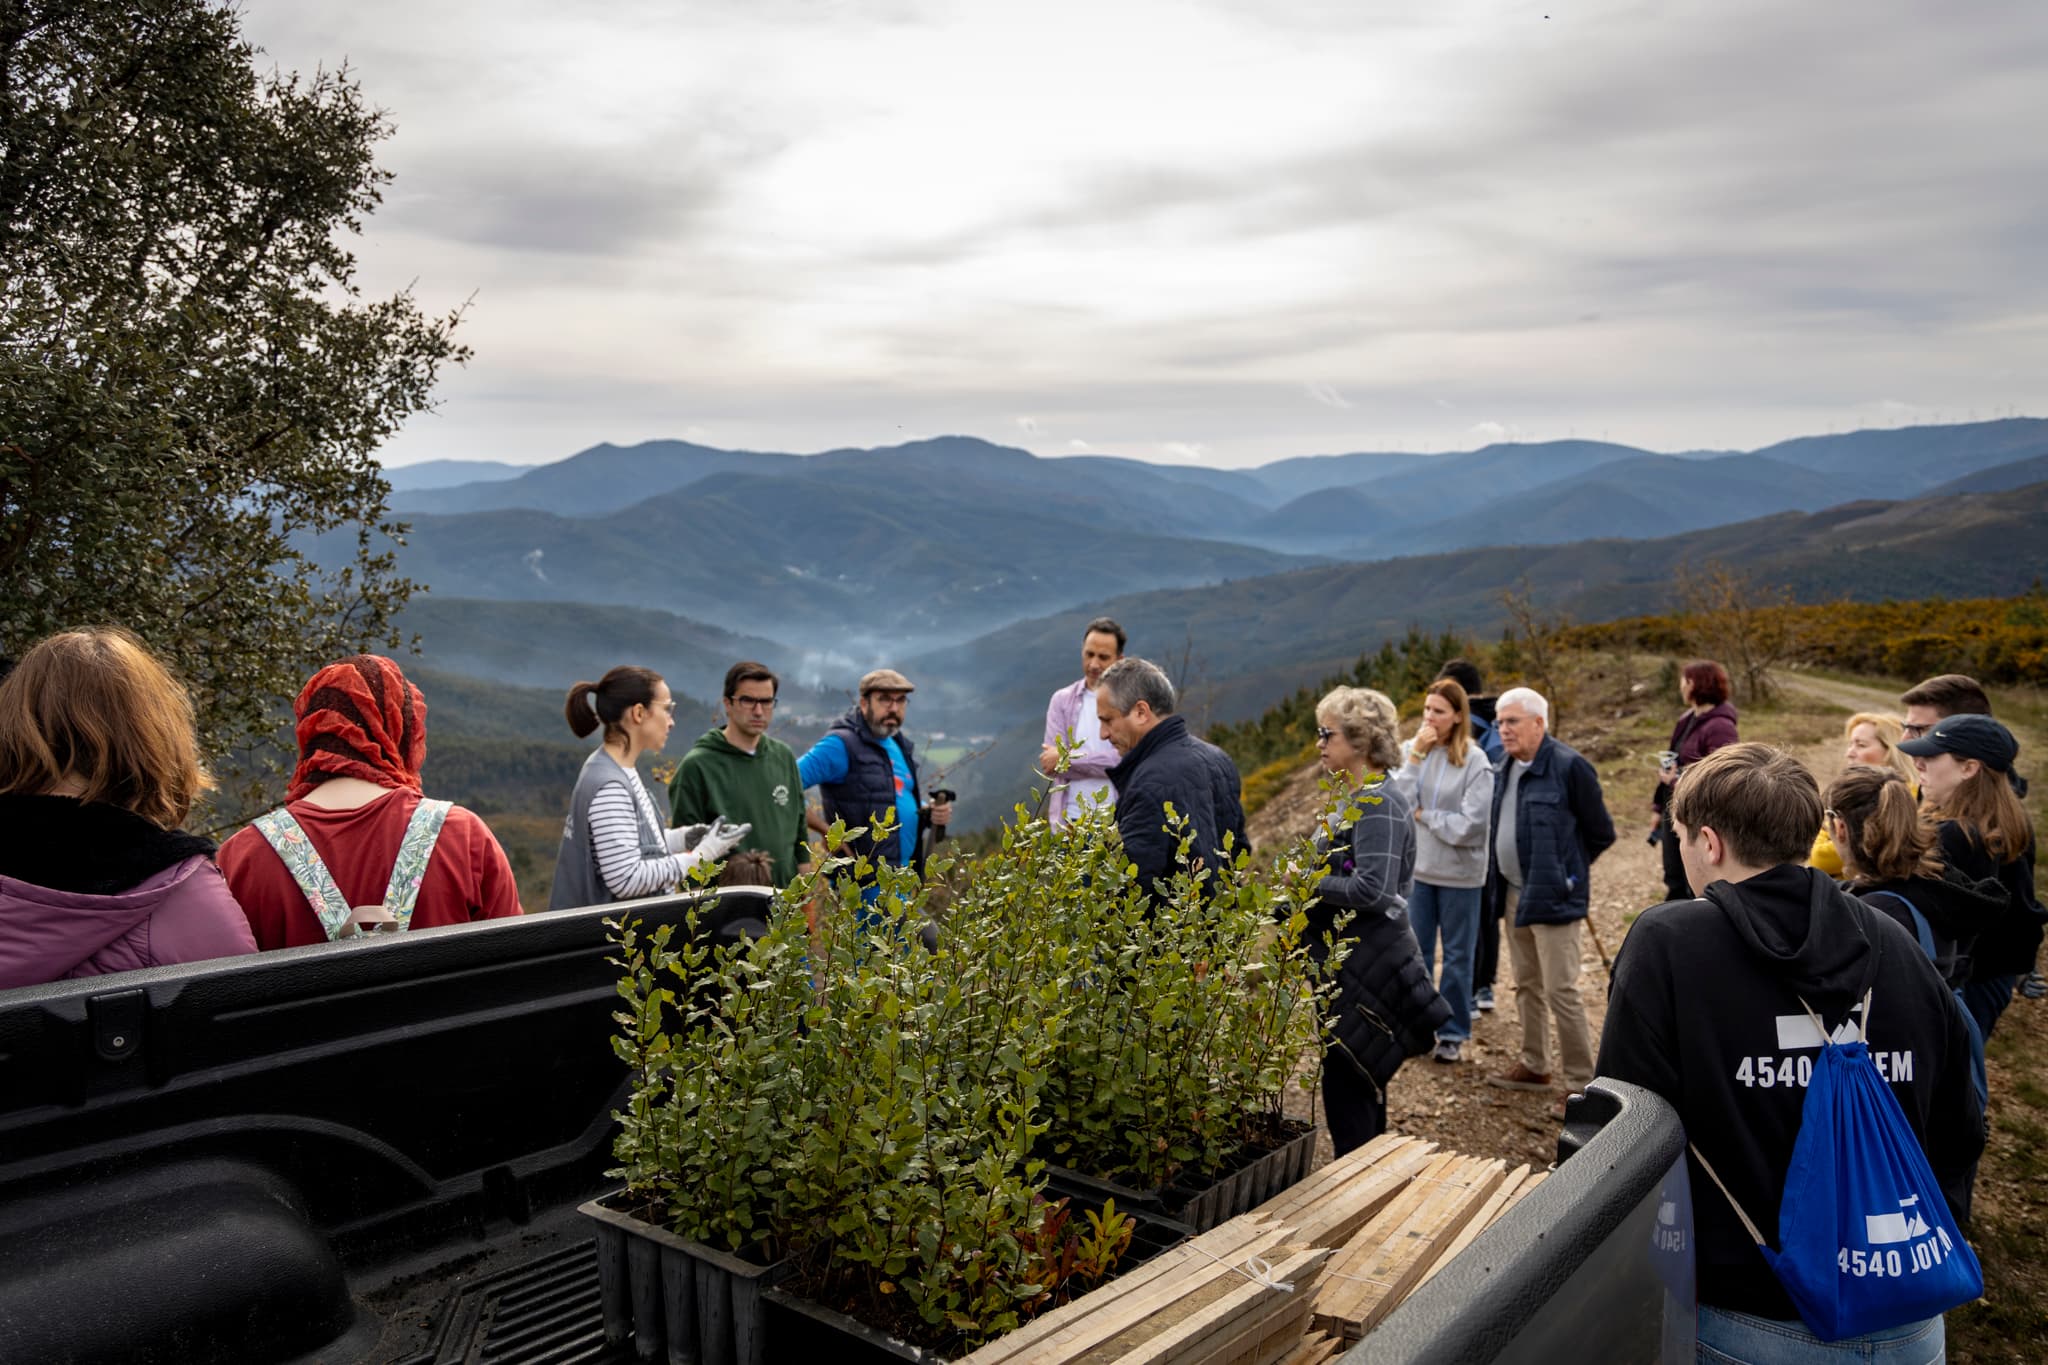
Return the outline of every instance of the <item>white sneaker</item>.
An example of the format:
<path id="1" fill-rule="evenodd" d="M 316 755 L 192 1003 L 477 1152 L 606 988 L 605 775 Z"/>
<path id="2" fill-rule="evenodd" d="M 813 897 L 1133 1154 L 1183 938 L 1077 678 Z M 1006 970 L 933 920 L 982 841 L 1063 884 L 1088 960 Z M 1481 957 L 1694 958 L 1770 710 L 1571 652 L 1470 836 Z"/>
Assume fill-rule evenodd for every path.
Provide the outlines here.
<path id="1" fill-rule="evenodd" d="M 1438 1040 L 1431 1055 L 1434 1061 L 1441 1063 L 1456 1063 L 1461 1059 L 1462 1040 Z"/>

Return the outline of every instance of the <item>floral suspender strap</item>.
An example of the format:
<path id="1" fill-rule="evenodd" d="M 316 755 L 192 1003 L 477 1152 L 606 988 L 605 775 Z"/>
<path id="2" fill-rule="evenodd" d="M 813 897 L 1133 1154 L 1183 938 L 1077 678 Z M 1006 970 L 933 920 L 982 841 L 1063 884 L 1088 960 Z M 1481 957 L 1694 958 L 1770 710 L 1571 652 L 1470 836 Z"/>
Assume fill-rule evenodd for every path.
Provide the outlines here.
<path id="1" fill-rule="evenodd" d="M 283 862 L 319 920 L 330 941 L 361 931 L 355 908 L 350 906 L 303 829 L 286 808 L 277 808 L 253 822 Z M 388 911 L 393 929 L 401 931 L 408 927 L 428 862 L 452 802 L 422 799 L 410 818 L 379 910 Z"/>
<path id="2" fill-rule="evenodd" d="M 423 879 L 440 832 L 452 805 L 450 801 L 422 799 L 411 816 L 386 889 L 383 905 L 395 918 L 399 931 L 408 928 Z"/>
<path id="3" fill-rule="evenodd" d="M 258 818 L 254 823 L 289 871 L 316 915 L 330 941 L 339 938 L 353 919 L 353 910 L 341 892 L 303 829 L 287 809 L 280 807 Z"/>

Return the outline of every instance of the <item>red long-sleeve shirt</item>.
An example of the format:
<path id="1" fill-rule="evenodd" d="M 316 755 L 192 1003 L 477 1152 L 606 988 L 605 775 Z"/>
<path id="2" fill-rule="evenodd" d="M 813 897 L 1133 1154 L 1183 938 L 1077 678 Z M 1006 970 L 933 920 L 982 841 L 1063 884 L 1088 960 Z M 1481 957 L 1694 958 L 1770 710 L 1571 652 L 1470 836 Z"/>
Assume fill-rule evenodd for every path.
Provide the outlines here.
<path id="1" fill-rule="evenodd" d="M 521 914 L 516 882 L 505 853 L 481 818 L 458 806 L 448 811 L 417 898 L 411 928 L 423 928 Z M 329 809 L 300 800 L 286 807 L 303 829 L 350 905 L 381 904 L 409 820 L 422 797 L 410 789 L 398 789 L 355 809 Z M 319 920 L 288 869 L 259 830 L 249 826 L 225 842 L 219 850 L 218 865 L 248 919 L 259 949 L 273 949 L 328 941 Z"/>

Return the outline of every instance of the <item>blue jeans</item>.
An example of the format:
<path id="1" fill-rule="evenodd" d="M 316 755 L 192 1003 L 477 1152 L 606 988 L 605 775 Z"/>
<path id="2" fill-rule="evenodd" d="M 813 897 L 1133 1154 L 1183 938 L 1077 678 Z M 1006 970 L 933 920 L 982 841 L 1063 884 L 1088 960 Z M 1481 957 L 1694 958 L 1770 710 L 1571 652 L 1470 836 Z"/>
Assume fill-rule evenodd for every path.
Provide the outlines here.
<path id="1" fill-rule="evenodd" d="M 1832 1343 L 1822 1342 L 1799 1321 L 1784 1322 L 1701 1305 L 1698 1310 L 1698 1342 L 1696 1360 L 1704 1365 L 1835 1365 L 1839 1362 L 1870 1362 L 1874 1365 L 1936 1365 L 1946 1360 L 1944 1320 L 1941 1316 Z"/>
<path id="2" fill-rule="evenodd" d="M 1475 948 L 1478 940 L 1482 887 L 1441 887 L 1418 880 L 1413 882 L 1408 905 L 1409 922 L 1419 945 L 1426 970 L 1435 980 L 1434 957 L 1439 933 L 1443 943 L 1443 964 L 1439 989 L 1452 1012 L 1452 1018 L 1437 1032 L 1438 1039 L 1462 1041 L 1470 1038 Z"/>
<path id="3" fill-rule="evenodd" d="M 1987 1043 L 1999 1019 L 2012 1000 L 2017 980 L 2013 974 L 1966 982 L 1961 991 L 1962 1002 L 1976 1023 L 1982 1039 Z"/>

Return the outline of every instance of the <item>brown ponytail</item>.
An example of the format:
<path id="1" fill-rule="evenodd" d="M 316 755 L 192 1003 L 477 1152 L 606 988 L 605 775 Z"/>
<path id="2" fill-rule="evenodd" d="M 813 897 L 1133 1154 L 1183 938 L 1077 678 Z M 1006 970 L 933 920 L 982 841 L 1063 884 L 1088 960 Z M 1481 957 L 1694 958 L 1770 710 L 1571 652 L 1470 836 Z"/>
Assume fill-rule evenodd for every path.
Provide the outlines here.
<path id="1" fill-rule="evenodd" d="M 1944 872 L 1935 823 L 1923 814 L 1902 777 L 1892 769 L 1858 765 L 1849 767 L 1829 788 L 1825 800 L 1844 825 L 1844 861 L 1859 882 L 1940 880 Z"/>
<path id="2" fill-rule="evenodd" d="M 657 689 L 664 681 L 661 675 L 647 668 L 635 666 L 620 666 L 609 670 L 599 682 L 579 681 L 570 688 L 565 701 L 565 718 L 571 730 L 579 738 L 588 737 L 602 722 L 607 739 L 614 735 L 625 712 L 635 705 L 653 705 Z"/>

